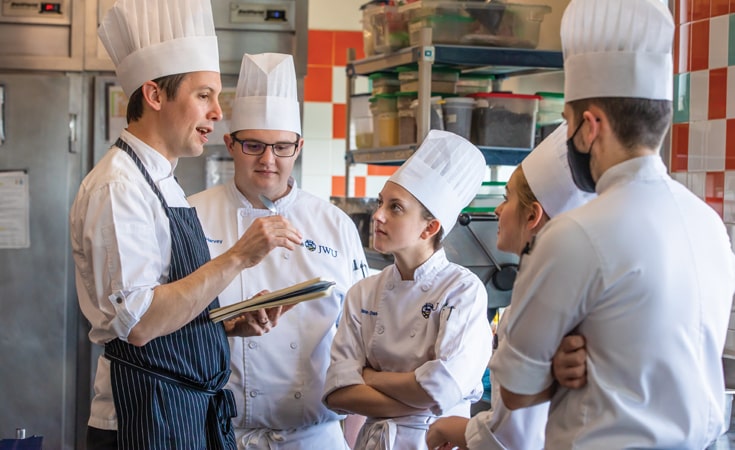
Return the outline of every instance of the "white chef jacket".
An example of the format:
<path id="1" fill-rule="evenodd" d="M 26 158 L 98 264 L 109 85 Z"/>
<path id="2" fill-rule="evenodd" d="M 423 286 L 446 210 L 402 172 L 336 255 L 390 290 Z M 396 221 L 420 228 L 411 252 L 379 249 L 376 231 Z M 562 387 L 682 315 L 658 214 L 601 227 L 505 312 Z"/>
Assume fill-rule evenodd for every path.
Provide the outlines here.
<path id="1" fill-rule="evenodd" d="M 126 341 L 130 332 L 150 306 L 154 287 L 167 282 L 170 268 L 171 244 L 169 221 L 159 199 L 152 190 L 130 156 L 116 147 L 112 147 L 83 180 L 70 212 L 70 227 L 72 251 L 75 263 L 77 293 L 81 310 L 91 325 L 89 335 L 91 342 L 102 345 L 116 338 Z M 161 154 L 125 130 L 120 134 L 140 159 L 170 207 L 189 207 L 185 195 L 173 176 L 175 167 Z M 113 430 L 118 428 L 110 384 L 109 361 L 100 355 L 96 372 L 89 425 L 96 428 Z M 122 304 L 112 300 L 123 299 Z"/>
<path id="2" fill-rule="evenodd" d="M 659 155 L 630 159 L 607 170 L 597 182 L 598 197 L 583 206 L 556 217 L 542 229 L 530 254 L 524 257 L 512 298 L 513 308 L 508 318 L 507 339 L 501 344 L 490 366 L 503 387 L 515 393 L 530 395 L 541 391 L 552 383 L 550 368 L 552 357 L 564 336 L 574 329 L 586 338 L 588 385 L 576 390 L 559 389 L 552 399 L 545 443 L 549 449 L 650 448 L 704 448 L 724 431 L 724 385 L 721 359 L 735 286 L 735 265 L 730 243 L 721 219 L 711 208 L 669 177 Z"/>
<path id="3" fill-rule="evenodd" d="M 244 440 L 251 442 L 251 448 L 268 448 L 265 441 L 291 448 L 345 449 L 344 437 L 340 443 L 324 438 L 325 434 L 309 435 L 296 429 L 330 422 L 339 433 L 339 421 L 342 417 L 326 408 L 320 400 L 329 359 L 329 353 L 346 290 L 367 274 L 367 263 L 358 232 L 350 217 L 334 205 L 299 189 L 292 177 L 289 181 L 291 189 L 287 195 L 275 201 L 277 212 L 288 220 L 303 234 L 303 245 L 292 251 L 282 248 L 275 249 L 259 264 L 242 272 L 219 296 L 220 304 L 224 306 L 253 296 L 264 289 L 275 290 L 316 277 L 322 277 L 336 282 L 331 296 L 299 304 L 280 319 L 277 326 L 264 336 L 247 338 L 231 337 L 231 376 L 227 386 L 235 395 L 238 416 L 233 419 L 240 446 L 243 434 L 252 434 Z M 196 207 L 212 256 L 216 257 L 231 247 L 256 218 L 271 215 L 267 209 L 255 209 L 231 181 L 190 197 L 191 204 Z M 278 430 L 277 437 L 266 429 Z"/>
<path id="4" fill-rule="evenodd" d="M 495 374 L 492 370 L 490 373 L 492 390 L 491 398 L 492 406 L 491 410 L 481 412 L 472 417 L 468 423 L 465 433 L 468 450 L 540 450 L 544 448 L 544 438 L 549 406 L 549 401 L 534 406 L 513 411 L 507 409 L 502 400 L 499 383 Z M 505 335 L 508 315 L 513 305 L 504 309 L 498 324 L 497 333 L 499 343 L 505 339 Z M 493 353 L 491 361 L 496 357 L 498 353 Z"/>
<path id="5" fill-rule="evenodd" d="M 480 399 L 483 391 L 481 380 L 492 350 L 492 334 L 487 317 L 487 295 L 485 287 L 476 275 L 465 268 L 447 261 L 444 249 L 440 249 L 414 272 L 414 280 L 402 280 L 396 265 L 390 265 L 377 274 L 358 283 L 348 292 L 344 310 L 332 348 L 331 359 L 323 399 L 336 389 L 364 383 L 361 370 L 367 366 L 379 371 L 406 372 L 413 371 L 419 384 L 436 403 L 422 415 L 394 419 L 395 439 L 393 448 L 402 450 L 426 449 L 425 436 L 426 427 L 413 427 L 418 423 L 430 424 L 437 416 L 457 415 L 469 417 L 470 403 Z"/>

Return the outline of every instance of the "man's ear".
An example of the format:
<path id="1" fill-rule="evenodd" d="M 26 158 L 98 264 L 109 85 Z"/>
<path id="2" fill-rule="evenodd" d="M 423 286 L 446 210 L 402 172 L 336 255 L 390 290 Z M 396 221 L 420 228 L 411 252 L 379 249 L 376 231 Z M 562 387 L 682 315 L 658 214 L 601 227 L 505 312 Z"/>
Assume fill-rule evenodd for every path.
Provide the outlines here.
<path id="1" fill-rule="evenodd" d="M 155 82 L 148 80 L 141 86 L 141 90 L 143 97 L 144 102 L 150 106 L 153 110 L 160 111 L 163 99 L 162 98 L 163 95 L 159 86 Z"/>
<path id="2" fill-rule="evenodd" d="M 439 232 L 441 228 L 441 223 L 436 219 L 431 219 L 428 223 L 423 231 L 422 230 L 421 237 L 423 239 L 427 239 L 427 240 L 431 238 Z"/>
<path id="3" fill-rule="evenodd" d="M 223 134 L 223 139 L 230 156 L 234 157 L 234 153 L 235 151 L 234 147 L 235 143 L 231 135 L 227 133 Z"/>

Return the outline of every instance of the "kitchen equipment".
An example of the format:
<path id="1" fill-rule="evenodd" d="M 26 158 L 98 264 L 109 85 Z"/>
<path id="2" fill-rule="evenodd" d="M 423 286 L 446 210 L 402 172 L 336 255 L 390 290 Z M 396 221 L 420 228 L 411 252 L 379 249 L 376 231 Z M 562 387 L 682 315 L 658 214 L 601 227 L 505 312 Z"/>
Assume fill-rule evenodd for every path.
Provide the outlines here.
<path id="1" fill-rule="evenodd" d="M 272 215 L 276 215 L 278 214 L 275 203 L 270 199 L 264 195 L 259 193 L 258 197 L 265 207 L 270 211 Z"/>
<path id="2" fill-rule="evenodd" d="M 473 220 L 478 221 L 487 221 L 498 220 L 488 215 L 473 215 L 464 213 L 458 218 L 458 223 L 466 228 L 469 233 L 492 263 L 495 270 L 491 271 L 490 280 L 495 288 L 501 291 L 511 291 L 518 271 L 518 264 L 512 263 L 501 264 L 494 258 L 493 254 L 473 230 L 470 225 Z M 486 278 L 485 283 L 489 282 Z"/>

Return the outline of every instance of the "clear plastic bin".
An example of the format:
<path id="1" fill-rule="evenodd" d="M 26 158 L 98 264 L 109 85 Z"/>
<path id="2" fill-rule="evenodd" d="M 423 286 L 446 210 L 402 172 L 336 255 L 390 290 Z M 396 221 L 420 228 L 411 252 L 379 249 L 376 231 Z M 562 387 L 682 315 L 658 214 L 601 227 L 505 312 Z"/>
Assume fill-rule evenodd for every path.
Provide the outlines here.
<path id="1" fill-rule="evenodd" d="M 492 88 L 492 83 L 494 79 L 494 76 L 489 74 L 466 74 L 468 75 L 461 74 L 456 84 L 456 93 L 461 95 L 478 93 L 491 92 Z"/>
<path id="2" fill-rule="evenodd" d="M 540 98 L 538 110 L 537 126 L 542 126 L 561 123 L 563 120 L 562 114 L 564 109 L 564 97 L 563 93 L 555 92 L 538 92 L 536 93 Z"/>
<path id="3" fill-rule="evenodd" d="M 442 97 L 436 96 L 431 98 L 431 102 L 429 110 L 430 122 L 430 129 L 444 130 L 444 125 L 442 105 L 443 101 Z M 418 100 L 414 100 L 411 105 L 411 109 L 413 110 L 416 122 L 418 119 L 417 109 L 419 106 Z"/>
<path id="4" fill-rule="evenodd" d="M 387 94 L 379 94 L 374 96 L 370 98 L 371 108 L 373 114 L 377 113 L 392 112 L 397 112 L 397 95 L 394 93 L 389 93 Z"/>
<path id="5" fill-rule="evenodd" d="M 407 24 L 403 17 L 402 13 L 397 6 L 373 4 L 364 5 L 363 12 L 363 34 L 364 46 L 366 49 L 366 56 L 391 52 L 409 45 L 409 38 Z M 373 53 L 368 54 L 367 48 L 370 47 Z"/>
<path id="6" fill-rule="evenodd" d="M 471 98 L 459 97 L 445 98 L 443 106 L 443 112 L 444 130 L 452 132 L 468 140 L 470 139 L 472 117 L 475 100 Z"/>
<path id="7" fill-rule="evenodd" d="M 377 114 L 374 121 L 375 133 L 374 143 L 376 143 L 378 147 L 385 147 L 398 145 L 399 140 L 398 135 L 398 114 L 395 112 L 386 112 Z"/>
<path id="8" fill-rule="evenodd" d="M 532 150 L 534 143 L 535 125 L 540 97 L 535 95 L 528 95 L 504 93 L 479 93 L 472 96 L 476 100 L 473 112 L 471 141 L 480 146 L 525 149 Z"/>
<path id="9" fill-rule="evenodd" d="M 368 76 L 371 84 L 371 91 L 373 95 L 399 92 L 400 86 L 400 82 L 395 74 L 389 73 L 377 72 Z"/>
<path id="10" fill-rule="evenodd" d="M 409 39 L 411 45 L 420 45 L 420 29 L 427 27 L 432 28 L 432 39 L 434 43 L 473 45 L 486 45 L 525 48 L 537 48 L 540 28 L 545 15 L 552 11 L 548 5 L 531 5 L 495 2 L 469 1 L 439 1 L 425 0 L 404 5 L 399 8 L 408 23 Z"/>
<path id="11" fill-rule="evenodd" d="M 460 71 L 452 68 L 438 67 L 433 67 L 431 74 L 431 93 L 454 94 L 456 90 L 456 83 L 459 78 Z M 418 91 L 419 84 L 418 79 L 418 70 L 413 67 L 404 66 L 397 69 L 401 92 L 414 92 Z"/>
<path id="12" fill-rule="evenodd" d="M 352 95 L 350 102 L 351 106 L 350 129 L 350 135 L 352 139 L 350 143 L 351 148 L 369 148 L 373 147 L 373 120 L 370 108 L 370 97 L 366 94 L 361 95 Z"/>
<path id="13" fill-rule="evenodd" d="M 504 199 L 506 182 L 494 181 L 483 181 L 480 189 L 468 206 L 474 210 L 487 209 L 492 213 L 498 205 L 503 202 Z"/>

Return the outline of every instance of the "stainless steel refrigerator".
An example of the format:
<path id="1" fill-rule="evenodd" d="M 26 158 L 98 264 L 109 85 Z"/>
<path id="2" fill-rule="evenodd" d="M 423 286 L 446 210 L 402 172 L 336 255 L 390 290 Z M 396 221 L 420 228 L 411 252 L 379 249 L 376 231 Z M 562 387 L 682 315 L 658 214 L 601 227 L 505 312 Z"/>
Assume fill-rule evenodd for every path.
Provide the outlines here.
<path id="1" fill-rule="evenodd" d="M 83 449 L 96 360 L 101 349 L 90 344 L 87 335 L 89 327 L 77 304 L 73 262 L 69 242 L 69 210 L 82 178 L 113 142 L 122 126 L 111 102 L 118 97 L 113 69 L 95 32 L 103 13 L 114 0 L 63 0 L 55 2 L 15 1 L 1 0 L 0 13 L 0 439 L 15 437 L 16 428 L 25 428 L 27 436 L 42 435 L 45 449 Z M 225 88 L 234 90 L 243 52 L 254 53 L 269 51 L 294 54 L 300 88 L 306 69 L 308 0 L 274 0 L 228 1 L 212 0 Z M 227 162 L 217 159 L 225 153 L 222 144 L 209 145 L 204 156 L 185 161 L 177 169 L 177 175 L 188 194 L 204 188 L 213 169 L 224 172 Z"/>

